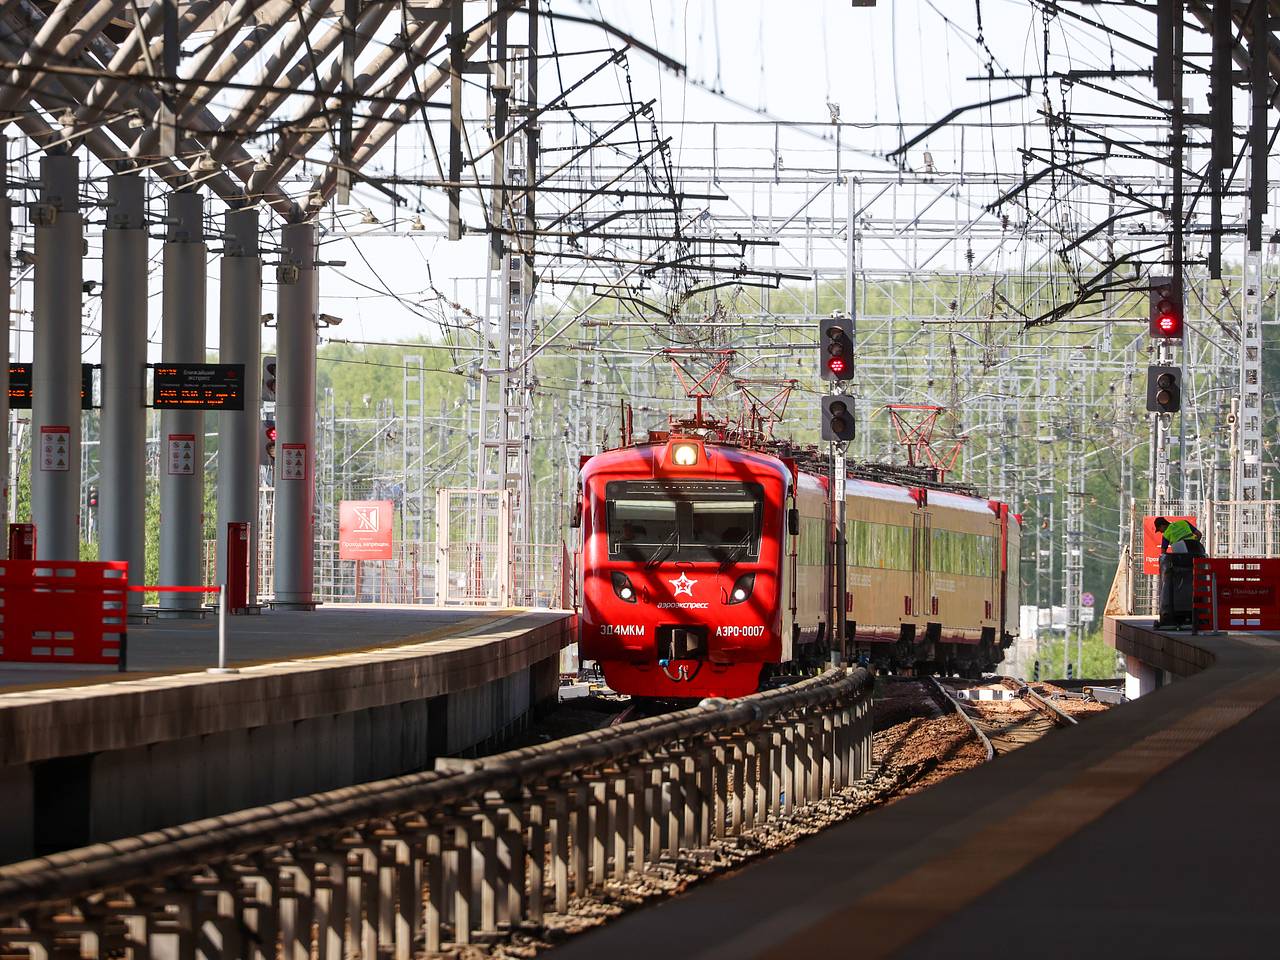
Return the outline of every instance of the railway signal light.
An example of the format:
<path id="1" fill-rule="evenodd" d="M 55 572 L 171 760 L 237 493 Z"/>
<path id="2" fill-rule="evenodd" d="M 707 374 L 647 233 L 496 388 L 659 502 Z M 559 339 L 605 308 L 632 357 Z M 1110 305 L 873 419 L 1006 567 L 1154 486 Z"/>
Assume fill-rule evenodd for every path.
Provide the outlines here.
<path id="1" fill-rule="evenodd" d="M 261 400 L 265 402 L 276 402 L 276 382 L 277 359 L 276 355 L 263 355 L 262 360 L 262 385 Z"/>
<path id="2" fill-rule="evenodd" d="M 844 395 L 822 397 L 822 418 L 821 435 L 823 440 L 841 442 L 846 442 L 854 439 L 856 431 L 852 397 Z"/>
<path id="3" fill-rule="evenodd" d="M 263 437 L 262 456 L 261 460 L 264 465 L 274 462 L 275 458 L 277 431 L 274 420 L 267 420 L 263 422 Z"/>
<path id="4" fill-rule="evenodd" d="M 845 381 L 853 378 L 853 325 L 851 317 L 835 314 L 821 321 L 819 329 L 820 377 L 826 381 Z"/>
<path id="5" fill-rule="evenodd" d="M 1184 311 L 1180 285 L 1175 279 L 1164 277 L 1151 277 L 1149 288 L 1149 332 L 1152 337 L 1164 339 L 1182 339 L 1184 324 Z"/>
<path id="6" fill-rule="evenodd" d="M 99 491 L 97 486 L 91 486 L 88 490 L 88 497 L 87 495 L 88 506 L 92 509 L 96 509 L 99 504 Z"/>
<path id="7" fill-rule="evenodd" d="M 1179 367 L 1154 365 L 1148 368 L 1147 393 L 1146 409 L 1151 412 L 1166 413 L 1174 413 L 1180 411 L 1182 372 Z"/>

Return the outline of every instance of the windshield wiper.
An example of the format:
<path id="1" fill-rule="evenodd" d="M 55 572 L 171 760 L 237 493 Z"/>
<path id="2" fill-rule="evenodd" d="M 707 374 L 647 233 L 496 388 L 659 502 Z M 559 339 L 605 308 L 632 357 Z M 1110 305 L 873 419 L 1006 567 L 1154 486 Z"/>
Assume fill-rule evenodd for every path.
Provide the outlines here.
<path id="1" fill-rule="evenodd" d="M 748 531 L 743 537 L 730 546 L 720 564 L 719 571 L 722 572 L 734 563 L 739 559 L 735 554 L 746 549 L 753 538 L 753 532 Z"/>
<path id="2" fill-rule="evenodd" d="M 657 566 L 670 552 L 670 548 L 674 547 L 678 537 L 679 528 L 675 528 L 671 533 L 646 562 L 646 568 L 651 568 Z"/>

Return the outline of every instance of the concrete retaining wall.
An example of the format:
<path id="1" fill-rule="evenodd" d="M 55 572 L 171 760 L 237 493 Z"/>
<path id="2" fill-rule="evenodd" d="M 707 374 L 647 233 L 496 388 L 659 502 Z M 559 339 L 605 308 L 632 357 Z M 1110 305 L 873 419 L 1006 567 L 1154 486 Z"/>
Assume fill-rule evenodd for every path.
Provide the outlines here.
<path id="1" fill-rule="evenodd" d="M 570 615 L 528 612 L 485 625 L 464 636 L 379 651 L 248 668 L 233 676 L 192 674 L 0 696 L 0 861 L 7 862 L 103 840 L 114 839 L 221 813 L 429 767 L 437 756 L 461 753 L 501 739 L 528 718 L 531 709 L 556 697 L 559 649 L 573 638 Z"/>
<path id="2" fill-rule="evenodd" d="M 1149 618 L 1107 616 L 1104 622 L 1104 639 L 1119 652 L 1136 658 L 1145 664 L 1180 678 L 1190 676 L 1208 667 L 1215 659 L 1211 649 L 1213 645 L 1211 637 L 1194 637 L 1187 633 L 1180 637 L 1156 630 Z"/>

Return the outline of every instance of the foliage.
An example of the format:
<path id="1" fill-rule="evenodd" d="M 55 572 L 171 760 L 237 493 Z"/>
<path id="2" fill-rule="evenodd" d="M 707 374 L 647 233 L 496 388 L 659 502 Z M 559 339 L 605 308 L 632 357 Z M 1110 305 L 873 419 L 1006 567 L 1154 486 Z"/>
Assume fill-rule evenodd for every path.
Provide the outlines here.
<path id="1" fill-rule="evenodd" d="M 1076 639 L 1071 637 L 1066 651 L 1067 661 L 1071 664 L 1074 678 L 1107 679 L 1123 676 L 1123 667 L 1114 648 L 1105 643 L 1101 629 L 1086 634 L 1083 644 L 1083 669 Z M 1061 636 L 1045 634 L 1041 640 L 1036 658 L 1040 665 L 1040 679 L 1060 679 L 1066 676 L 1064 665 L 1064 640 Z"/>

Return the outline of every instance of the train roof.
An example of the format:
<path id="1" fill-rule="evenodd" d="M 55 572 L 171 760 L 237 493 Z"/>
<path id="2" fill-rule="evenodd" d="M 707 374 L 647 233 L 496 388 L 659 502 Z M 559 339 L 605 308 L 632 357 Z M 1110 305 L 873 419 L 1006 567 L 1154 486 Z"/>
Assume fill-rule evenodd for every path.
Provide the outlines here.
<path id="1" fill-rule="evenodd" d="M 762 473 L 773 475 L 787 485 L 791 483 L 791 469 L 781 460 L 772 454 L 748 448 L 705 441 L 697 436 L 673 436 L 667 439 L 617 448 L 593 455 L 582 462 L 581 471 L 584 479 L 597 472 L 608 471 L 668 478 L 688 474 L 725 480 L 742 479 L 745 474 L 758 476 Z M 687 444 L 697 445 L 699 451 L 697 463 L 683 467 L 673 464 L 670 454 L 674 447 Z"/>
<path id="2" fill-rule="evenodd" d="M 598 472 L 617 472 L 636 476 L 677 477 L 686 472 L 721 479 L 743 478 L 744 470 L 773 474 L 789 486 L 791 479 L 791 464 L 772 452 L 706 439 L 697 435 L 670 434 L 651 438 L 647 441 L 608 450 L 583 459 L 580 470 L 584 479 Z M 845 490 L 853 495 L 913 505 L 924 490 L 930 505 L 978 513 L 993 512 L 992 502 L 978 496 L 975 489 L 966 485 L 942 483 L 926 471 L 878 464 L 855 464 L 850 466 Z M 825 489 L 830 482 L 825 471 L 819 472 L 822 462 L 813 456 L 805 456 L 796 466 L 800 486 L 815 485 Z M 671 452 L 675 445 L 695 444 L 699 451 L 697 464 L 683 467 L 672 465 Z"/>

